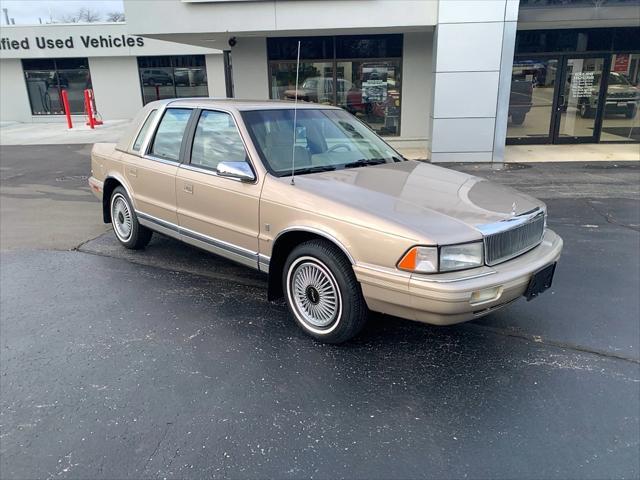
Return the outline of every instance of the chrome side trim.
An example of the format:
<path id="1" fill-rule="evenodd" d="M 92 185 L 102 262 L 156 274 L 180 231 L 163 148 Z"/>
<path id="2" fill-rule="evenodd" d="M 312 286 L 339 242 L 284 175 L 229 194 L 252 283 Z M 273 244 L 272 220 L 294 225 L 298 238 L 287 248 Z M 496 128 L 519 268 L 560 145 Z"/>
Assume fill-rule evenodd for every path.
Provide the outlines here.
<path id="1" fill-rule="evenodd" d="M 169 230 L 179 233 L 179 227 L 173 223 L 167 222 L 158 218 L 136 210 L 136 215 L 142 219 L 146 220 L 153 223 L 161 226 Z"/>
<path id="2" fill-rule="evenodd" d="M 178 227 L 181 234 L 201 241 L 244 257 L 248 258 L 252 258 L 257 262 L 257 257 L 258 253 L 233 244 L 208 236 L 183 227 Z"/>
<path id="3" fill-rule="evenodd" d="M 267 256 L 262 254 L 258 254 L 258 262 L 259 270 L 266 273 L 269 273 L 270 257 Z"/>
<path id="4" fill-rule="evenodd" d="M 154 221 L 144 217 L 140 213 L 136 211 L 138 218 L 139 223 L 144 226 L 150 229 L 181 241 L 182 238 L 180 234 L 177 229 L 166 227 Z"/>
<path id="5" fill-rule="evenodd" d="M 263 271 L 259 264 L 259 257 L 258 253 L 242 247 L 208 236 L 166 221 L 140 211 L 136 210 L 136 214 L 139 218 L 140 223 L 147 227 L 213 253 L 235 261 L 242 264 L 258 270 Z M 268 268 L 268 259 L 266 265 Z"/>
<path id="6" fill-rule="evenodd" d="M 273 245 L 275 245 L 278 239 L 284 234 L 288 232 L 295 231 L 302 231 L 307 232 L 314 233 L 327 239 L 331 241 L 337 245 L 343 252 L 347 257 L 352 265 L 355 265 L 356 263 L 354 259 L 344 245 L 332 235 L 313 227 L 301 226 L 294 225 L 296 226 L 291 226 L 279 232 L 277 236 L 273 240 Z"/>
<path id="7" fill-rule="evenodd" d="M 180 162 L 171 160 L 165 159 L 148 154 L 147 154 L 142 157 L 148 160 L 152 161 L 169 165 L 178 167 L 180 164 Z"/>

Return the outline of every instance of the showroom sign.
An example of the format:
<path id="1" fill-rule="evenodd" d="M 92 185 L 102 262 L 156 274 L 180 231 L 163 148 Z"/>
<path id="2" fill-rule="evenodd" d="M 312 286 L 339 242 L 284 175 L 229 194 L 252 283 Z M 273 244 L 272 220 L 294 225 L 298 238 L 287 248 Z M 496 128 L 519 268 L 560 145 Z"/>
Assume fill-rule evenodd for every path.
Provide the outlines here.
<path id="1" fill-rule="evenodd" d="M 72 35 L 64 38 L 49 38 L 45 36 L 38 36 L 30 37 L 26 36 L 22 39 L 11 39 L 6 37 L 0 38 L 0 50 L 25 50 L 25 51 L 37 49 L 42 50 L 70 50 L 75 48 L 80 45 L 86 49 L 109 48 L 119 48 L 144 47 L 144 39 L 141 37 L 135 37 L 123 34 L 114 36 L 110 35 L 100 35 L 96 36 L 88 35 L 80 35 L 76 37 Z"/>

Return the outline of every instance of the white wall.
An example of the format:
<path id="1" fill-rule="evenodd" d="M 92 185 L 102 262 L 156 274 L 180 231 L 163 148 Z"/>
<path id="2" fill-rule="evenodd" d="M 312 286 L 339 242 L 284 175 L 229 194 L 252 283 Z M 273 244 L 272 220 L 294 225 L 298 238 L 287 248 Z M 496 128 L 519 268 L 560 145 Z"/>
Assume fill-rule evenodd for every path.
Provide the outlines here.
<path id="1" fill-rule="evenodd" d="M 142 97 L 136 57 L 96 57 L 89 59 L 89 64 L 96 103 L 96 107 L 103 119 L 108 120 L 133 118 L 142 106 Z"/>
<path id="2" fill-rule="evenodd" d="M 269 99 L 269 84 L 267 59 L 266 38 L 256 38 L 244 37 L 238 39 L 237 45 L 232 48 L 231 53 L 231 60 L 232 66 L 235 97 L 241 99 Z"/>
<path id="3" fill-rule="evenodd" d="M 432 63 L 432 52 L 433 32 L 414 32 L 404 34 L 402 73 L 401 126 L 401 138 L 396 140 L 388 139 L 395 145 L 404 147 L 427 148 L 431 125 L 431 92 L 433 80 Z"/>
<path id="4" fill-rule="evenodd" d="M 209 96 L 212 97 L 226 97 L 226 89 L 224 73 L 224 58 L 222 54 L 211 54 L 205 56 L 208 88 Z"/>
<path id="5" fill-rule="evenodd" d="M 439 2 L 438 23 L 435 33 L 433 67 L 435 76 L 433 88 L 432 137 L 430 147 L 430 161 L 468 161 L 503 162 L 512 61 L 516 27 L 517 0 L 448 0 Z"/>
<path id="6" fill-rule="evenodd" d="M 0 122 L 11 121 L 26 122 L 31 121 L 31 110 L 26 87 L 21 61 L 16 59 L 2 59 L 0 62 Z"/>
<path id="7" fill-rule="evenodd" d="M 231 35 L 245 32 L 271 34 L 286 32 L 301 32 L 317 34 L 324 29 L 337 29 L 407 27 L 435 26 L 438 2 L 431 0 L 360 0 L 356 1 L 334 0 L 297 0 L 283 1 L 279 0 L 224 2 L 186 2 L 179 0 L 169 0 L 153 2 L 146 0 L 124 0 L 124 6 L 129 32 L 133 34 L 146 35 L 180 34 L 184 33 L 225 34 Z"/>
<path id="8" fill-rule="evenodd" d="M 220 53 L 220 50 L 171 42 L 149 38 L 138 38 L 128 34 L 127 23 L 78 23 L 76 24 L 50 24 L 26 26 L 13 25 L 9 26 L 2 25 L 2 38 L 18 42 L 18 48 L 4 49 L 0 50 L 0 59 L 15 58 L 60 58 L 75 57 L 169 55 L 206 54 Z M 52 46 L 39 47 L 36 39 L 41 37 L 53 42 L 57 40 L 65 42 L 60 47 Z M 83 40 L 88 42 L 86 46 Z"/>

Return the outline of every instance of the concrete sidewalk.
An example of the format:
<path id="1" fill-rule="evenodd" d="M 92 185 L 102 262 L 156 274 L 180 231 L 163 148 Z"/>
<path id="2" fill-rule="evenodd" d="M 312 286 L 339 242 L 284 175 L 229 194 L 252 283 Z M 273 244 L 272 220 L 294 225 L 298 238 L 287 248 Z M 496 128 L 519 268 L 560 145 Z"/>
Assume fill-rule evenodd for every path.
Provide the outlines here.
<path id="1" fill-rule="evenodd" d="M 126 129 L 130 120 L 117 120 L 105 121 L 103 125 L 96 126 L 94 130 L 84 124 L 84 119 L 74 119 L 74 126 L 71 130 L 67 128 L 66 122 L 44 123 L 0 123 L 0 145 L 6 146 L 13 145 L 55 145 L 88 144 L 99 142 L 116 142 Z"/>
<path id="2" fill-rule="evenodd" d="M 75 121 L 73 129 L 69 130 L 64 122 L 48 123 L 10 123 L 0 124 L 0 145 L 7 146 L 11 145 L 88 144 L 99 142 L 117 142 L 129 124 L 129 120 L 116 120 L 108 121 L 92 130 L 81 119 Z M 609 143 L 604 144 L 542 145 L 511 145 L 506 147 L 505 162 L 512 163 L 587 161 L 640 161 L 640 144 L 617 144 Z M 401 153 L 410 159 L 424 160 L 428 158 L 428 153 L 426 149 L 413 148 L 397 148 Z"/>

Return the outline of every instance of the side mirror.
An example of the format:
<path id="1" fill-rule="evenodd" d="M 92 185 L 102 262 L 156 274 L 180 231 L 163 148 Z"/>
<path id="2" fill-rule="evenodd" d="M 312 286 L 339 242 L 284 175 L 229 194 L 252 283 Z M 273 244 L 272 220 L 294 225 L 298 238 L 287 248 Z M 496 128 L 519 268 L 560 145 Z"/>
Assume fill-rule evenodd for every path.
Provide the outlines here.
<path id="1" fill-rule="evenodd" d="M 250 166 L 247 162 L 239 161 L 241 162 L 236 161 L 232 162 L 220 162 L 217 166 L 216 171 L 219 176 L 236 179 L 245 182 L 251 182 L 255 180 L 255 176 Z"/>

